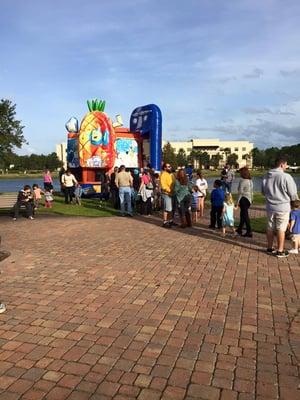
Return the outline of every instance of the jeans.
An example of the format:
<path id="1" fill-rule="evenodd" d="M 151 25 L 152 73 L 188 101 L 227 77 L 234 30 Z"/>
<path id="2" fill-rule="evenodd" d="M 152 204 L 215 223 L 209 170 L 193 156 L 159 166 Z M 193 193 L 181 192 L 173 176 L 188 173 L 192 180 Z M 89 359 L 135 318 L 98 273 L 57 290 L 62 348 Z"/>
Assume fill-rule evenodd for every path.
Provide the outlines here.
<path id="1" fill-rule="evenodd" d="M 112 204 L 115 209 L 119 209 L 120 208 L 119 199 L 119 191 L 117 187 L 111 187 L 111 200 Z"/>
<path id="2" fill-rule="evenodd" d="M 120 205 L 121 209 L 121 214 L 124 215 L 125 213 L 125 208 L 126 206 L 127 213 L 131 215 L 132 213 L 131 194 L 131 188 L 129 187 L 120 187 L 119 190 Z"/>
<path id="3" fill-rule="evenodd" d="M 224 192 L 228 192 L 231 193 L 232 187 L 232 182 L 228 182 L 223 180 L 221 181 L 222 183 L 222 188 Z"/>
<path id="4" fill-rule="evenodd" d="M 172 205 L 173 207 L 172 201 L 172 197 L 169 195 L 165 193 L 162 193 L 163 206 L 163 210 L 166 212 L 172 212 Z"/>
<path id="5" fill-rule="evenodd" d="M 251 229 L 250 220 L 248 212 L 248 210 L 250 206 L 251 205 L 249 201 L 246 197 L 242 197 L 239 202 L 240 210 L 240 222 L 237 231 L 242 232 L 244 224 L 245 226 L 246 224 L 246 231 L 247 233 L 251 233 L 252 230 Z"/>
<path id="6" fill-rule="evenodd" d="M 19 201 L 15 204 L 14 209 L 14 218 L 18 218 L 19 214 L 20 207 L 24 205 L 26 210 L 26 216 L 28 217 L 32 217 L 33 213 L 33 204 L 31 201 L 25 202 L 19 202 Z"/>

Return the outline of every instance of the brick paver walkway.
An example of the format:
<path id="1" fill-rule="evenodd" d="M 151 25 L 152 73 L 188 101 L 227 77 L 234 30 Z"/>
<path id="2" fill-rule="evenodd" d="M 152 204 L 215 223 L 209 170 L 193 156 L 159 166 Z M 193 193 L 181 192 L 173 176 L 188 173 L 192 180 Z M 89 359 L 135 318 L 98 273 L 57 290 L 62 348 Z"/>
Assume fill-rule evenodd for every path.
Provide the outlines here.
<path id="1" fill-rule="evenodd" d="M 1 263 L 1 299 L 7 303 L 7 312 L 0 315 L 0 399 L 95 400 L 115 399 L 163 400 L 198 399 L 227 400 L 274 399 L 291 400 L 300 398 L 299 362 L 300 358 L 300 323 L 299 310 L 300 272 L 299 257 L 293 256 L 279 260 L 264 253 L 265 240 L 263 235 L 256 235 L 252 241 L 220 238 L 217 234 L 201 228 L 163 230 L 155 218 L 63 218 L 41 216 L 34 221 L 20 220 L 15 223 L 3 216 L 0 221 L 3 248 L 11 252 L 11 256 Z"/>

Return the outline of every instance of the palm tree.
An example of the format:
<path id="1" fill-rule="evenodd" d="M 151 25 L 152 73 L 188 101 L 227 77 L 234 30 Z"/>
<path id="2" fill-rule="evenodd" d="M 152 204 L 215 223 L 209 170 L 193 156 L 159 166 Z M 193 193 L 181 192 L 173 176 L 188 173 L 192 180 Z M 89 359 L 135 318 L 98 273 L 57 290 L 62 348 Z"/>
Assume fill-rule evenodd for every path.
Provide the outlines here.
<path id="1" fill-rule="evenodd" d="M 206 151 L 204 152 L 200 150 L 192 150 L 189 156 L 189 160 L 194 166 L 194 168 L 198 168 L 202 169 L 203 167 L 204 166 L 209 164 L 209 162 L 210 158 L 208 153 Z"/>

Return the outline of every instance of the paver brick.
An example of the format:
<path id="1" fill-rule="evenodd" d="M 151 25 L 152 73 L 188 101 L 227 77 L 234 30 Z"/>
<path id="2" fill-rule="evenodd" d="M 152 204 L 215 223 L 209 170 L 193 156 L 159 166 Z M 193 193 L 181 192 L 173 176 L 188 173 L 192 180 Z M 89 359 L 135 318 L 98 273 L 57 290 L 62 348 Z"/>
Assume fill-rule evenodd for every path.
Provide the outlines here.
<path id="1" fill-rule="evenodd" d="M 50 217 L 39 215 L 32 224 L 23 219 L 17 220 L 19 230 L 6 217 L 0 216 L 2 241 L 11 254 L 1 265 L 0 293 L 8 306 L 0 321 L 0 399 L 91 400 L 156 400 L 238 400 L 297 399 L 299 395 L 299 345 L 300 319 L 296 314 L 299 307 L 299 258 L 293 256 L 281 261 L 260 250 L 265 248 L 265 235 L 254 234 L 254 239 L 221 239 L 218 233 L 206 230 L 206 217 L 196 226 L 188 230 L 174 229 L 162 232 L 158 217 L 125 219 L 117 217 L 99 219 Z M 76 243 L 76 257 L 70 258 L 65 250 L 70 244 L 70 237 L 81 238 Z M 21 240 L 24 229 L 30 235 L 31 241 Z M 50 254 L 44 254 L 44 242 L 49 243 Z M 250 214 L 263 213 L 250 207 Z"/>

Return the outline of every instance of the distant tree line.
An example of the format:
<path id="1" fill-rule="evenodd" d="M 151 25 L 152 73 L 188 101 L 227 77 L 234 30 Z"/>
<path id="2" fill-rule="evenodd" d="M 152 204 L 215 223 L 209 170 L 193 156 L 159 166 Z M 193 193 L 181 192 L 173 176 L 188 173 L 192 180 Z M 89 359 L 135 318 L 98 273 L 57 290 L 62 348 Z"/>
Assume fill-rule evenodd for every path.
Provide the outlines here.
<path id="1" fill-rule="evenodd" d="M 10 152 L 3 157 L 0 161 L 0 167 L 2 170 L 25 171 L 41 171 L 47 168 L 54 170 L 61 167 L 62 163 L 54 152 L 47 155 L 42 154 L 40 155 L 35 154 L 27 155 L 18 155 L 12 152 Z"/>
<path id="2" fill-rule="evenodd" d="M 274 162 L 277 157 L 284 154 L 287 158 L 289 166 L 298 165 L 299 167 L 300 161 L 300 142 L 299 144 L 290 146 L 285 146 L 281 148 L 275 147 L 268 148 L 264 150 L 257 149 L 259 148 L 254 148 L 252 152 L 253 162 L 253 166 L 264 169 L 270 168 L 274 166 Z"/>
<path id="3" fill-rule="evenodd" d="M 232 166 L 237 167 L 238 155 L 233 152 L 228 148 L 221 149 L 220 153 L 215 155 L 210 156 L 208 152 L 197 150 L 192 150 L 188 156 L 183 148 L 176 152 L 169 142 L 163 146 L 163 160 L 171 164 L 175 168 L 181 166 L 185 166 L 189 164 L 194 164 L 195 160 L 201 170 L 203 168 L 207 169 L 211 167 L 217 169 L 219 166 L 221 160 Z M 243 157 L 246 161 L 252 157 L 252 165 L 257 168 L 266 169 L 273 167 L 276 158 L 281 155 L 287 156 L 289 166 L 300 165 L 300 144 L 287 146 L 281 148 L 273 147 L 262 150 L 255 147 L 250 154 L 245 154 Z"/>
<path id="4" fill-rule="evenodd" d="M 179 149 L 177 153 L 168 141 L 164 146 L 162 151 L 163 155 L 163 160 L 171 164 L 175 168 L 188 165 L 189 164 L 194 165 L 195 160 L 201 170 L 203 168 L 207 169 L 211 167 L 215 169 L 219 167 L 220 162 L 225 155 L 225 160 L 228 164 L 232 165 L 236 165 L 238 157 L 238 155 L 234 153 L 231 153 L 230 149 L 222 149 L 222 154 L 218 154 L 210 156 L 209 152 L 198 150 L 192 150 L 188 156 L 184 149 Z"/>

